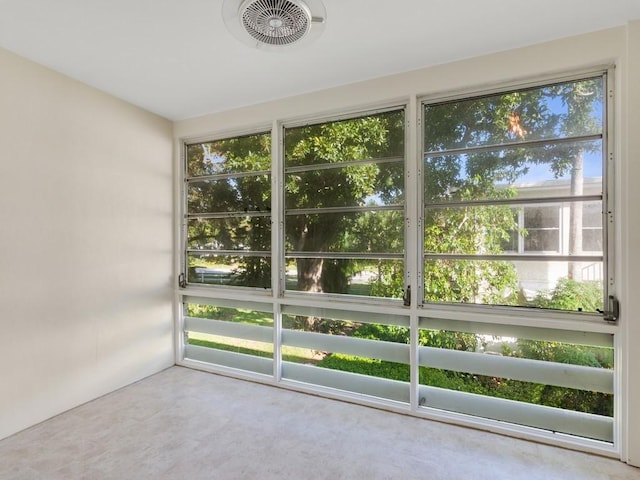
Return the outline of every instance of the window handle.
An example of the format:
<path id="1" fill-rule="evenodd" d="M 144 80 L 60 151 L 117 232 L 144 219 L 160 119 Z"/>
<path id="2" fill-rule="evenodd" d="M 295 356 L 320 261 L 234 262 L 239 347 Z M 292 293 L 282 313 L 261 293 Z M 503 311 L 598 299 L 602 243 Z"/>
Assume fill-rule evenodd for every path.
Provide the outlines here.
<path id="1" fill-rule="evenodd" d="M 609 295 L 607 309 L 605 310 L 596 310 L 602 314 L 605 321 L 614 322 L 618 320 L 620 307 L 618 299 L 613 296 L 614 295 Z"/>
<path id="2" fill-rule="evenodd" d="M 411 289 L 410 285 L 408 286 L 407 287 L 405 293 L 403 296 L 403 302 L 404 306 L 410 306 L 411 304 Z"/>

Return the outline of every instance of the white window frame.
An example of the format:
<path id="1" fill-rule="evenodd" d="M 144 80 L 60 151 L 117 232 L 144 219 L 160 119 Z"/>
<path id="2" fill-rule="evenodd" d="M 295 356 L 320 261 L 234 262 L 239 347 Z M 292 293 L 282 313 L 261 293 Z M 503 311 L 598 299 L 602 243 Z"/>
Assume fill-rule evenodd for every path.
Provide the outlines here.
<path id="1" fill-rule="evenodd" d="M 286 172 L 285 150 L 284 146 L 286 130 L 311 125 L 317 125 L 354 119 L 397 111 L 402 111 L 404 116 L 404 191 L 405 199 L 403 207 L 403 215 L 407 218 L 407 192 L 410 181 L 408 170 L 409 119 L 409 106 L 407 102 L 394 102 L 389 104 L 370 109 L 356 110 L 347 113 L 343 112 L 335 115 L 329 115 L 278 123 L 278 163 L 280 188 L 277 193 L 281 206 L 278 213 L 282 215 L 279 232 L 279 261 L 282 262 L 278 278 L 278 290 L 281 296 L 317 296 L 318 294 L 286 289 L 286 270 L 285 233 L 286 224 L 285 191 L 284 187 Z M 340 293 L 321 293 L 320 296 L 330 298 L 349 300 L 349 296 L 354 301 L 364 301 L 399 304 L 401 300 L 390 298 L 351 295 Z M 384 258 L 390 260 L 402 260 L 404 264 L 405 279 L 408 261 L 406 253 L 409 234 L 405 228 L 404 242 L 405 246 L 405 254 L 388 254 L 383 257 L 366 254 L 355 254 L 353 258 L 358 257 L 368 259 Z M 340 253 L 336 255 L 329 258 L 340 258 Z M 363 207 L 356 210 L 363 211 L 368 211 Z M 405 290 L 407 284 L 405 280 Z"/>
<path id="2" fill-rule="evenodd" d="M 614 145 L 614 116 L 613 87 L 615 83 L 613 66 L 609 65 L 590 69 L 579 70 L 574 73 L 544 76 L 534 81 L 508 82 L 494 88 L 480 88 L 418 97 L 417 122 L 421 129 L 419 134 L 416 161 L 419 180 L 418 205 L 424 206 L 423 184 L 425 172 L 421 155 L 425 152 L 422 114 L 425 104 L 432 104 L 459 101 L 549 85 L 598 77 L 603 77 L 603 95 L 605 120 L 603 124 L 602 138 L 603 175 L 602 180 L 603 192 L 602 196 L 603 208 L 603 245 L 602 260 L 604 299 L 604 311 L 613 310 L 613 303 L 617 304 L 614 266 L 615 262 L 615 253 L 614 222 L 615 216 L 614 193 L 615 189 L 613 153 Z M 424 301 L 423 260 L 421 255 L 418 264 L 418 274 L 415 282 L 418 303 L 420 308 L 429 309 L 459 311 L 473 310 L 482 311 L 489 311 L 493 309 L 522 311 L 523 307 L 497 306 L 493 305 L 433 303 Z M 568 320 L 576 322 L 585 321 L 589 323 L 599 323 L 602 319 L 602 315 L 584 312 L 554 312 L 555 317 L 561 321 Z M 417 233 L 419 250 L 423 253 L 424 233 L 421 228 Z M 523 255 L 525 250 L 521 246 L 522 237 L 518 239 L 519 251 L 513 259 L 518 261 L 517 255 Z M 418 225 L 424 225 L 424 208 L 420 208 L 418 221 Z M 561 244 L 561 257 L 567 249 Z M 559 226 L 562 230 L 563 217 Z M 546 252 L 540 252 L 543 258 Z M 536 312 L 530 312 L 535 318 Z"/>
<path id="3" fill-rule="evenodd" d="M 613 457 L 619 456 L 621 448 L 621 391 L 619 366 L 621 362 L 619 329 L 617 323 L 605 323 L 600 316 L 559 312 L 516 310 L 508 306 L 421 304 L 421 283 L 422 243 L 421 239 L 422 145 L 421 106 L 424 101 L 454 99 L 546 84 L 552 81 L 566 81 L 606 72 L 607 124 L 602 147 L 607 153 L 604 181 L 610 194 L 605 197 L 603 227 L 607 232 L 605 236 L 605 276 L 610 294 L 615 294 L 613 224 L 614 219 L 613 134 L 612 67 L 599 67 L 569 74 L 548 76 L 532 82 L 509 82 L 490 90 L 481 88 L 434 96 L 414 94 L 400 101 L 395 100 L 380 104 L 346 108 L 342 111 L 275 119 L 271 123 L 231 131 L 222 129 L 210 135 L 180 139 L 175 149 L 182 154 L 176 172 L 176 272 L 184 272 L 186 193 L 184 189 L 184 144 L 215 140 L 272 130 L 272 290 L 237 287 L 180 285 L 176 281 L 176 364 L 188 367 L 357 403 L 409 415 L 463 425 Z M 405 283 L 412 286 L 410 306 L 399 301 L 367 297 L 349 298 L 326 295 L 319 297 L 283 291 L 281 282 L 284 272 L 283 126 L 350 118 L 371 112 L 396 108 L 405 104 L 406 117 L 405 210 L 406 218 Z M 457 413 L 421 406 L 421 397 L 425 391 L 418 381 L 418 368 L 432 352 L 417 344 L 419 328 L 454 329 L 482 334 L 530 335 L 543 340 L 555 340 L 569 343 L 586 340 L 596 345 L 616 345 L 616 371 L 612 372 L 615 409 L 612 444 L 582 438 L 556 434 L 548 429 L 527 427 L 476 415 L 476 408 L 500 408 L 503 404 L 487 397 L 484 406 L 467 401 L 468 413 Z M 306 376 L 295 370 L 301 381 L 283 375 L 282 347 L 283 343 L 282 314 L 306 311 L 360 321 L 369 318 L 387 318 L 392 324 L 407 325 L 411 328 L 411 343 L 407 349 L 412 375 L 406 404 L 371 396 L 379 388 L 397 391 L 397 386 L 379 386 L 382 382 L 360 381 L 351 376 L 337 375 L 335 383 L 314 383 L 314 375 Z M 242 308 L 253 305 L 257 310 L 273 312 L 273 364 L 261 373 L 242 368 L 243 362 L 224 364 L 190 358 L 186 352 L 185 331 L 203 322 L 193 322 L 186 317 L 183 305 L 190 302 Z M 526 406 L 510 411 L 514 414 L 545 410 Z M 445 395 L 440 401 L 457 400 Z M 242 328 L 230 327 L 240 335 Z M 354 343 L 349 349 L 360 348 Z M 439 361 L 445 361 L 446 353 Z M 547 422 L 543 414 L 541 422 Z"/>
<path id="4" fill-rule="evenodd" d="M 188 278 L 188 223 L 189 219 L 188 202 L 188 179 L 187 150 L 189 146 L 201 143 L 213 142 L 255 135 L 268 134 L 271 130 L 271 126 L 262 125 L 254 128 L 221 132 L 216 135 L 201 136 L 182 139 L 179 144 L 180 152 L 180 205 L 179 209 L 180 223 L 180 238 L 179 243 L 180 247 L 179 274 L 178 282 L 180 287 L 202 288 L 206 289 L 217 288 L 232 290 L 252 290 L 258 292 L 264 292 L 265 288 L 254 287 L 215 285 L 200 283 L 189 283 Z M 271 178 L 271 192 L 273 197 L 275 184 L 272 167 L 270 174 Z M 273 271 L 273 246 L 271 251 L 272 273 Z M 271 217 L 273 226 L 273 213 Z M 272 291 L 270 285 L 268 292 Z M 273 231 L 271 240 L 273 243 Z"/>

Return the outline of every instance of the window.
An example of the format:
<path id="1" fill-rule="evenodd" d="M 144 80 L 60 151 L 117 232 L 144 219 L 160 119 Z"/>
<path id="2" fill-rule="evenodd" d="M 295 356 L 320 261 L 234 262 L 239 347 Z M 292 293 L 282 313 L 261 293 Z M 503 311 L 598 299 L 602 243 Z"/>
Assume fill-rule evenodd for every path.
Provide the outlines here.
<path id="1" fill-rule="evenodd" d="M 186 143 L 182 256 L 186 286 L 182 291 L 180 359 L 182 364 L 380 406 L 420 416 L 433 416 L 484 425 L 558 442 L 611 446 L 614 442 L 616 325 L 598 322 L 604 299 L 613 292 L 608 219 L 605 161 L 608 151 L 605 94 L 606 75 L 602 75 L 486 95 L 426 103 L 414 97 L 407 109 L 422 116 L 410 132 L 405 107 L 394 107 L 305 123 L 282 123 L 274 131 Z M 409 296 L 409 279 L 418 285 Z M 405 141 L 419 134 L 413 147 Z"/>
<path id="2" fill-rule="evenodd" d="M 602 214 L 603 208 L 603 148 L 605 108 L 601 76 L 479 97 L 423 105 L 423 136 L 424 256 L 423 297 L 425 302 L 442 302 L 541 307 L 573 310 L 575 305 L 550 301 L 564 285 L 578 283 L 590 289 L 596 297 L 574 308 L 581 311 L 601 310 L 604 291 L 603 276 L 591 273 L 604 269 Z"/>
<path id="3" fill-rule="evenodd" d="M 258 134 L 186 145 L 186 178 L 186 248 L 187 282 L 197 284 L 211 284 L 271 288 L 271 133 Z"/>
<path id="4" fill-rule="evenodd" d="M 409 317 L 385 313 L 344 311 L 330 308 L 313 308 L 287 305 L 283 310 L 282 348 L 283 352 L 282 375 L 284 379 L 320 385 L 326 387 L 347 390 L 383 399 L 407 404 L 410 399 L 409 382 L 410 378 Z"/>
<path id="5" fill-rule="evenodd" d="M 526 234 L 524 237 L 524 251 L 529 252 L 549 252 L 560 253 L 560 209 L 556 206 L 539 206 L 537 207 L 525 207 L 523 214 L 523 227 Z"/>
<path id="6" fill-rule="evenodd" d="M 206 298 L 190 297 L 184 299 L 184 330 L 185 358 L 267 375 L 273 373 L 273 315 L 271 305 L 244 301 L 239 309 L 233 302 L 222 300 L 212 301 Z"/>
<path id="7" fill-rule="evenodd" d="M 419 408 L 433 408 L 472 415 L 609 442 L 613 442 L 614 388 L 614 360 L 613 335 L 566 331 L 561 333 L 537 327 L 522 327 L 517 320 L 512 324 L 489 324 L 432 318 L 419 318 Z"/>
<path id="8" fill-rule="evenodd" d="M 395 110 L 355 118 L 285 129 L 285 251 L 286 273 L 285 289 L 315 293 L 334 293 L 386 297 L 401 296 L 404 285 L 404 110 Z"/>

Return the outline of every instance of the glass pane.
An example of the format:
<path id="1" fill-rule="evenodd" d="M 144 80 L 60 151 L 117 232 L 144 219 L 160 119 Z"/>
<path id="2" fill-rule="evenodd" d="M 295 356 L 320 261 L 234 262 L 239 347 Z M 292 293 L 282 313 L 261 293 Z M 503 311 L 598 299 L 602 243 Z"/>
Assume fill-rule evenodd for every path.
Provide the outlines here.
<path id="1" fill-rule="evenodd" d="M 346 167 L 316 170 L 292 173 L 286 175 L 285 196 L 286 209 L 350 206 L 364 206 L 401 204 L 404 199 L 404 165 L 401 159 L 399 163 L 367 164 L 359 164 Z"/>
<path id="2" fill-rule="evenodd" d="M 457 364 L 462 366 L 456 371 L 421 366 L 419 374 L 420 384 L 483 395 L 595 414 L 609 417 L 613 416 L 613 395 L 609 394 L 519 380 L 518 378 L 505 378 L 500 375 L 477 375 L 475 356 L 461 353 L 470 356 L 466 369 L 461 357 Z M 503 357 L 529 359 L 566 365 L 577 365 L 612 370 L 614 365 L 613 348 L 585 346 L 574 344 L 489 335 L 480 335 L 466 332 L 419 329 L 419 343 L 423 346 L 441 348 L 452 350 L 498 355 Z M 522 374 L 527 375 L 526 367 L 522 367 Z"/>
<path id="3" fill-rule="evenodd" d="M 461 148 L 470 148 L 479 146 L 586 135 L 601 134 L 603 119 L 603 85 L 602 78 L 589 79 L 471 99 L 424 106 L 424 139 L 425 151 L 442 151 Z"/>
<path id="4" fill-rule="evenodd" d="M 589 227 L 602 228 L 602 202 L 584 202 L 582 209 L 582 217 L 583 227 Z"/>
<path id="5" fill-rule="evenodd" d="M 271 133 L 258 134 L 187 145 L 186 149 L 187 163 L 187 176 L 193 177 L 197 176 L 258 171 L 268 171 L 271 167 Z"/>
<path id="6" fill-rule="evenodd" d="M 285 220 L 286 232 L 286 251 L 318 252 L 402 253 L 404 248 L 404 211 L 386 211 L 370 211 L 343 213 L 332 213 L 297 215 L 287 215 Z"/>
<path id="7" fill-rule="evenodd" d="M 192 214 L 203 213 L 251 211 L 265 212 L 271 210 L 271 182 L 270 175 L 254 175 L 235 178 L 194 182 L 188 183 L 187 203 L 188 213 Z"/>
<path id="8" fill-rule="evenodd" d="M 601 228 L 582 228 L 582 250 L 585 252 L 603 252 L 603 232 Z"/>
<path id="9" fill-rule="evenodd" d="M 403 298 L 404 278 L 403 262 L 399 260 L 332 259 L 310 258 L 288 259 L 286 269 L 286 290 L 320 293 L 340 293 L 352 295 L 392 298 Z"/>
<path id="10" fill-rule="evenodd" d="M 425 181 L 424 186 L 425 202 L 429 203 L 512 198 L 540 198 L 561 196 L 598 195 L 602 194 L 602 141 L 589 141 L 531 147 L 526 146 L 505 148 L 476 153 L 462 153 L 454 155 L 425 157 L 424 163 Z"/>
<path id="11" fill-rule="evenodd" d="M 196 284 L 240 286 L 248 287 L 271 288 L 271 258 L 255 256 L 222 256 L 205 253 L 188 253 L 188 282 Z"/>
<path id="12" fill-rule="evenodd" d="M 293 128 L 285 128 L 285 167 L 322 164 L 391 157 L 404 157 L 404 110 L 390 112 L 357 118 Z"/>
<path id="13" fill-rule="evenodd" d="M 271 247 L 271 217 L 252 217 L 231 217 L 215 219 L 192 219 L 188 221 L 188 232 L 187 241 L 188 249 L 217 250 L 268 251 Z"/>
<path id="14" fill-rule="evenodd" d="M 424 301 L 429 302 L 445 302 L 475 304 L 522 306 L 572 311 L 595 312 L 602 309 L 603 301 L 603 275 L 602 262 L 528 261 L 429 259 L 424 263 Z"/>

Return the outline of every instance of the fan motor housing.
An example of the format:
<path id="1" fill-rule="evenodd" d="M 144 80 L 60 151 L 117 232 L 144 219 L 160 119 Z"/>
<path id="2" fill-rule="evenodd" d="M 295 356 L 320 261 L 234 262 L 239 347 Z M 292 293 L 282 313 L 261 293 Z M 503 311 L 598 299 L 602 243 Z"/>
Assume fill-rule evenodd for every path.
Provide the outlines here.
<path id="1" fill-rule="evenodd" d="M 316 38 L 323 28 L 326 14 L 321 0 L 225 0 L 223 7 L 223 17 L 227 27 L 231 33 L 246 44 L 256 48 L 279 49 L 308 42 Z"/>
<path id="2" fill-rule="evenodd" d="M 247 0 L 240 6 L 240 18 L 247 33 L 260 42 L 271 45 L 288 45 L 296 42 L 303 38 L 308 32 L 311 24 L 311 13 L 304 3 L 293 0 Z"/>

